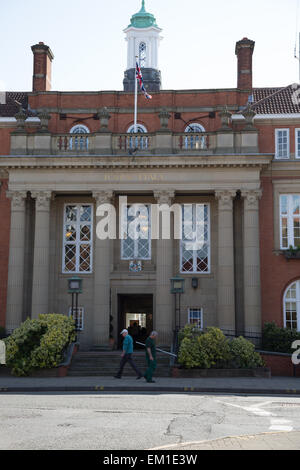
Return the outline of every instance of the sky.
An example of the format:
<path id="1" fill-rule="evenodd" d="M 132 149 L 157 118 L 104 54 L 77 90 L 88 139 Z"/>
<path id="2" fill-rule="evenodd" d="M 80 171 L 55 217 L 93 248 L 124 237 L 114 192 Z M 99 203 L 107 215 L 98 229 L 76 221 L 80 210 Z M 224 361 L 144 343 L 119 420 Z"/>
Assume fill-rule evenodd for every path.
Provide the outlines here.
<path id="1" fill-rule="evenodd" d="M 162 73 L 162 89 L 192 89 L 235 88 L 237 84 L 237 63 L 235 53 L 235 43 L 246 36 L 256 42 L 253 59 L 253 87 L 285 86 L 299 81 L 299 60 L 294 58 L 294 48 L 297 39 L 297 52 L 299 56 L 300 0 L 188 0 L 146 0 L 146 10 L 155 15 L 158 26 L 163 29 L 163 38 L 159 50 L 159 67 Z M 0 91 L 31 91 L 32 85 L 33 61 L 31 46 L 41 41 L 50 46 L 55 57 L 52 66 L 52 91 L 81 91 L 122 90 L 124 74 L 127 64 L 127 45 L 123 31 L 129 25 L 131 16 L 141 9 L 141 0 L 36 0 L 0 0 Z"/>

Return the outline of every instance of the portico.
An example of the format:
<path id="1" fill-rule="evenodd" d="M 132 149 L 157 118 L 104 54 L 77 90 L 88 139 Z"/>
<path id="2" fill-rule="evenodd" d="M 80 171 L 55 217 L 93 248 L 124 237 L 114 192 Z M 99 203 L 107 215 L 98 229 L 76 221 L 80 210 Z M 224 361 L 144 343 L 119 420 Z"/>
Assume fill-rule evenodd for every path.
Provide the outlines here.
<path id="1" fill-rule="evenodd" d="M 84 310 L 84 329 L 81 333 L 81 341 L 87 347 L 108 345 L 110 333 L 117 341 L 118 333 L 118 296 L 122 294 L 143 295 L 153 295 L 153 327 L 160 332 L 160 344 L 171 345 L 174 326 L 174 299 L 170 291 L 170 278 L 177 274 L 186 277 L 186 288 L 181 301 L 180 323 L 183 327 L 188 321 L 189 309 L 202 309 L 204 327 L 215 325 L 234 332 L 236 325 L 235 253 L 234 208 L 237 193 L 242 198 L 243 210 L 242 257 L 244 261 L 244 306 L 242 322 L 246 331 L 260 332 L 261 328 L 259 277 L 259 227 L 258 222 L 260 187 L 260 170 L 269 163 L 269 155 L 225 155 L 208 157 L 175 155 L 161 156 L 139 156 L 135 160 L 113 156 L 108 159 L 104 156 L 82 158 L 74 156 L 70 158 L 64 157 L 1 157 L 0 163 L 9 173 L 9 196 L 12 200 L 7 317 L 7 329 L 12 330 L 21 322 L 24 279 L 28 275 L 27 270 L 32 269 L 32 289 L 31 312 L 25 312 L 35 318 L 40 313 L 55 312 L 69 314 L 70 300 L 67 290 L 67 279 L 73 274 L 64 272 L 62 264 L 64 228 L 63 222 L 65 206 L 92 206 L 90 226 L 92 230 L 91 272 L 80 272 L 75 274 L 83 278 L 83 292 L 80 296 L 79 304 Z M 151 253 L 148 259 L 141 259 L 141 270 L 131 271 L 129 261 L 121 258 L 121 242 L 120 238 L 101 240 L 96 236 L 97 208 L 100 204 L 111 203 L 118 209 L 118 195 L 127 195 L 128 204 L 153 204 L 206 205 L 209 211 L 209 268 L 202 272 L 182 272 L 180 240 L 174 238 L 151 240 Z M 26 221 L 25 200 L 35 208 L 35 226 L 30 232 L 34 250 L 32 266 L 24 266 L 26 248 L 24 230 Z M 196 276 L 199 282 L 197 290 L 192 287 L 191 280 Z"/>

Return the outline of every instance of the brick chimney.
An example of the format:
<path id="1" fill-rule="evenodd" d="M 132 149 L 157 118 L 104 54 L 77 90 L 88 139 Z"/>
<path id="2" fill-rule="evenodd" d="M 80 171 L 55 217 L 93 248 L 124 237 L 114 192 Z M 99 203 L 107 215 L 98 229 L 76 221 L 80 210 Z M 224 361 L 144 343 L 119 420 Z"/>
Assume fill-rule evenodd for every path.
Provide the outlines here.
<path id="1" fill-rule="evenodd" d="M 51 91 L 51 72 L 52 60 L 55 58 L 49 46 L 45 45 L 43 42 L 39 42 L 39 43 L 31 47 L 33 54 L 34 58 L 33 81 L 33 92 L 44 91 Z"/>
<path id="2" fill-rule="evenodd" d="M 237 88 L 243 90 L 252 90 L 252 58 L 255 45 L 255 42 L 246 38 L 244 38 L 236 43 L 236 48 L 235 52 L 237 56 L 238 66 Z"/>

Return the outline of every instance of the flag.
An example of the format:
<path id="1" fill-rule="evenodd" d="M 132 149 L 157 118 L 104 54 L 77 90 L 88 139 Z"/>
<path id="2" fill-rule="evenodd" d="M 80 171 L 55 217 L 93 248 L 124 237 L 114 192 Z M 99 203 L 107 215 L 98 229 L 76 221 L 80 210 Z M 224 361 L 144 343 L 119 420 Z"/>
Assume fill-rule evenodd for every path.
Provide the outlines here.
<path id="1" fill-rule="evenodd" d="M 141 91 L 147 99 L 152 99 L 152 96 L 148 94 L 146 90 L 143 82 L 143 78 L 141 70 L 137 62 L 136 63 L 136 79 L 139 80 L 140 89 Z"/>

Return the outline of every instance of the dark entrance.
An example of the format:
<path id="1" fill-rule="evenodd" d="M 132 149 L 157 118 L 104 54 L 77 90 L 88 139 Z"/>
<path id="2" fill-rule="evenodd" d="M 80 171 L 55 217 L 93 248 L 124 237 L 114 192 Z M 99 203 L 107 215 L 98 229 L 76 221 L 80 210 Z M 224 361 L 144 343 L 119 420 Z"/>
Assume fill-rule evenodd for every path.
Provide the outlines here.
<path id="1" fill-rule="evenodd" d="M 153 294 L 131 294 L 129 295 L 119 295 L 118 298 L 119 308 L 118 323 L 119 327 L 118 332 L 118 347 L 121 348 L 123 338 L 119 334 L 124 328 L 128 329 L 129 333 L 133 338 L 134 342 L 138 341 L 144 343 L 149 334 L 153 329 Z M 135 349 L 143 349 L 143 346 L 135 345 Z"/>

